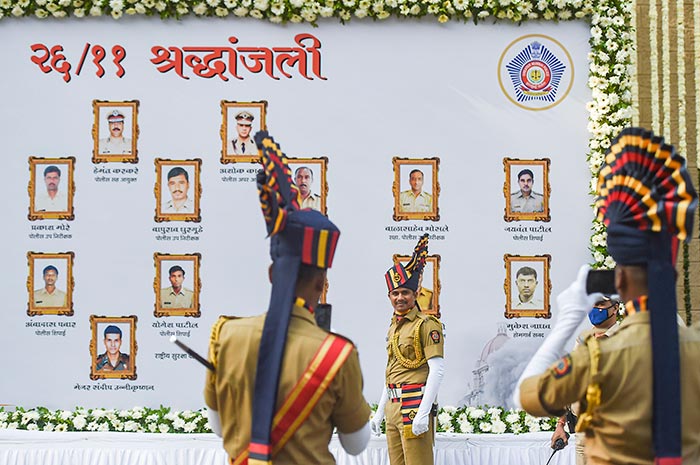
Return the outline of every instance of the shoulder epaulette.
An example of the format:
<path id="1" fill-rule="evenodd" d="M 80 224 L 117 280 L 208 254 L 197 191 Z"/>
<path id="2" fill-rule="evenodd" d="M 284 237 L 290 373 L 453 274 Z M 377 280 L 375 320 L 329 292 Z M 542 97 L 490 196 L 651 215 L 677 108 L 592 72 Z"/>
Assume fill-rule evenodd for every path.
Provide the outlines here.
<path id="1" fill-rule="evenodd" d="M 217 362 L 217 354 L 215 350 L 215 346 L 218 341 L 219 336 L 222 328 L 225 323 L 229 321 L 237 318 L 238 317 L 226 316 L 220 316 L 213 326 L 211 332 L 210 336 L 209 351 L 209 360 L 216 368 Z"/>
<path id="2" fill-rule="evenodd" d="M 330 331 L 329 334 L 331 334 L 335 336 L 345 340 L 351 344 L 356 348 L 356 346 L 352 340 L 345 336 L 341 334 Z"/>

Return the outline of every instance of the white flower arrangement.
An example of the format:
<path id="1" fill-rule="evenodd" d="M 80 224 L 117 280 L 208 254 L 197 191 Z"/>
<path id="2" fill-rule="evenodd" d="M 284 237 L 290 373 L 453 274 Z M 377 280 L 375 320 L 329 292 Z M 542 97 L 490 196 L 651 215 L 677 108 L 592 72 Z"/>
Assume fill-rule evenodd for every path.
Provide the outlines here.
<path id="1" fill-rule="evenodd" d="M 0 407 L 0 429 L 11 429 L 53 432 L 75 431 L 122 432 L 175 433 L 211 433 L 205 409 L 194 411 L 173 411 L 165 406 L 157 409 L 137 407 L 127 410 L 77 408 L 73 411 L 59 410 L 52 410 L 42 407 L 27 410 L 18 407 L 15 411 L 7 411 Z M 492 434 L 513 433 L 517 434 L 531 432 L 553 430 L 557 418 L 535 418 L 521 410 L 506 410 L 486 407 L 482 408 L 445 406 L 440 409 L 437 418 L 437 432 L 470 434 L 477 433 Z"/>
<path id="2" fill-rule="evenodd" d="M 205 409 L 194 411 L 173 411 L 165 406 L 157 409 L 137 407 L 127 410 L 77 408 L 73 411 L 59 410 L 52 410 L 42 407 L 28 410 L 19 407 L 14 411 L 7 411 L 0 407 L 0 429 L 14 429 L 64 432 L 63 431 L 139 432 L 182 433 L 206 433 L 211 432 L 208 422 Z"/>

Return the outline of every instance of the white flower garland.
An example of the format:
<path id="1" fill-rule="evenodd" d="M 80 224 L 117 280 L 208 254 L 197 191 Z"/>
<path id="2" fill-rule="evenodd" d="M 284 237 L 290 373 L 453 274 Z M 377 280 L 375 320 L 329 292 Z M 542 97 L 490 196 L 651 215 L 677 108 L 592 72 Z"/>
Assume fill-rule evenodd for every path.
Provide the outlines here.
<path id="1" fill-rule="evenodd" d="M 78 408 L 74 411 L 64 410 L 51 410 L 41 407 L 28 410 L 20 408 L 14 411 L 6 411 L 0 407 L 0 429 L 51 431 L 61 432 L 72 431 L 171 433 L 212 433 L 208 422 L 205 409 L 194 411 L 172 411 L 168 408 L 163 407 L 156 409 L 137 407 L 127 410 Z M 437 431 L 452 433 L 512 433 L 516 434 L 543 431 L 553 431 L 556 424 L 557 418 L 536 418 L 521 410 L 484 407 L 457 407 L 445 406 L 439 410 L 437 418 Z"/>

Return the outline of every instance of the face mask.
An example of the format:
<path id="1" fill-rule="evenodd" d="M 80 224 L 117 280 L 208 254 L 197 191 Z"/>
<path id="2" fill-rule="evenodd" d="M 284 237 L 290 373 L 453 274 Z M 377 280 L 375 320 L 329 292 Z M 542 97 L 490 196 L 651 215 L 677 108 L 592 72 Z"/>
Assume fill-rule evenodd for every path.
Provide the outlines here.
<path id="1" fill-rule="evenodd" d="M 611 317 L 613 315 L 608 315 L 608 308 L 598 308 L 594 307 L 589 311 L 588 316 L 591 323 L 596 326 L 602 323 Z"/>

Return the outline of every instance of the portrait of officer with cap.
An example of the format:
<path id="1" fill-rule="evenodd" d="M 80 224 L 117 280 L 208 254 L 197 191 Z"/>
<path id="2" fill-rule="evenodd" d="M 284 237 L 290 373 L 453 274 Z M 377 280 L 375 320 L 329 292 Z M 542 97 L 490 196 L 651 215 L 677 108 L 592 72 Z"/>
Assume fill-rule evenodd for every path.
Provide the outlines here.
<path id="1" fill-rule="evenodd" d="M 98 150 L 98 154 L 105 155 L 119 155 L 132 154 L 132 139 L 124 136 L 126 119 L 124 110 L 116 108 L 114 109 L 108 109 L 106 119 L 109 135 L 99 139 Z"/>
<path id="2" fill-rule="evenodd" d="M 612 141 L 599 174 L 595 207 L 598 220 L 607 225 L 607 248 L 615 263 L 614 284 L 627 313 L 615 334 L 607 338 L 589 337 L 570 354 L 564 354 L 563 347 L 589 313 L 594 302 L 599 301 L 602 294 L 586 287 L 590 269 L 586 264 L 580 269 L 576 280 L 557 297 L 557 321 L 548 336 L 525 368 L 513 397 L 514 403 L 535 416 L 561 416 L 566 406 L 576 401 L 582 402 L 575 431 L 586 434 L 584 451 L 588 464 L 665 464 L 700 463 L 700 412 L 697 408 L 697 397 L 700 390 L 700 326 L 677 325 L 676 274 L 675 265 L 680 242 L 690 238 L 698 199 L 683 157 L 661 138 L 641 128 L 626 128 Z"/>
<path id="3" fill-rule="evenodd" d="M 255 117 L 251 111 L 243 110 L 236 113 L 234 117 L 235 123 L 235 134 L 231 133 L 230 139 L 228 143 L 228 155 L 258 155 L 258 148 L 255 141 L 252 136 L 253 130 L 253 124 Z"/>
<path id="4" fill-rule="evenodd" d="M 424 234 L 419 241 L 410 260 L 406 265 L 396 262 L 385 274 L 389 300 L 393 309 L 387 337 L 387 361 L 384 384 L 377 410 L 370 421 L 372 431 L 378 436 L 381 432 L 381 424 L 386 414 L 386 435 L 390 465 L 432 465 L 434 458 L 433 450 L 435 427 L 435 404 L 444 373 L 444 340 L 441 322 L 435 317 L 422 312 L 417 300 L 420 279 L 428 252 L 428 234 Z"/>
<path id="5" fill-rule="evenodd" d="M 272 288 L 267 314 L 247 318 L 221 317 L 214 326 L 210 339 L 209 360 L 215 369 L 207 371 L 204 396 L 212 429 L 223 438 L 223 444 L 232 464 L 335 464 L 335 459 L 328 448 L 333 432 L 337 431 L 341 446 L 350 454 L 357 455 L 366 447 L 370 436 L 368 421 L 371 409 L 362 395 L 362 377 L 357 349 L 350 340 L 320 328 L 314 319 L 314 310 L 325 287 L 327 269 L 331 267 L 341 231 L 325 216 L 316 210 L 301 208 L 299 188 L 295 184 L 286 158 L 272 138 L 264 131 L 255 135 L 257 146 L 262 147 L 262 169 L 257 176 L 258 191 L 270 241 L 271 265 L 268 272 Z"/>

